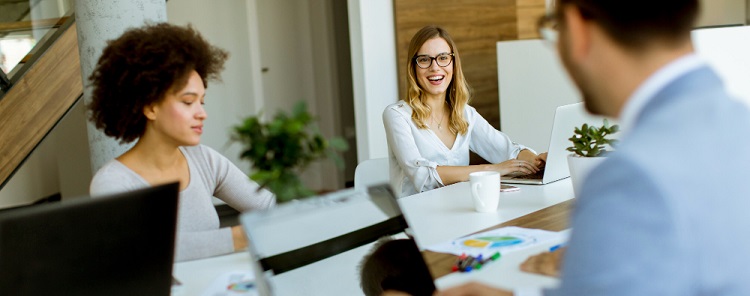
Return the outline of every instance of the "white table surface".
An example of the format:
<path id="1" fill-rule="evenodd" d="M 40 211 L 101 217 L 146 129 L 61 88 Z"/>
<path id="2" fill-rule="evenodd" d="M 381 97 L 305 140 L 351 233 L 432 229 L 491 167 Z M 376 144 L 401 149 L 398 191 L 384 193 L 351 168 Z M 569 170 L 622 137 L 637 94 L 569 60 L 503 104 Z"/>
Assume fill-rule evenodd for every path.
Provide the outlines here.
<path id="1" fill-rule="evenodd" d="M 574 198 L 569 178 L 546 185 L 514 185 L 521 188 L 521 191 L 501 193 L 498 213 L 479 213 L 473 210 L 468 181 L 403 198 L 399 201 L 408 222 L 413 230 L 420 248 L 460 237 L 487 228 L 491 227 L 538 210 Z M 278 295 L 361 295 L 357 271 L 357 265 L 361 259 L 371 248 L 370 244 L 274 277 L 276 291 Z M 552 286 L 557 283 L 557 279 L 520 272 L 517 266 L 528 256 L 542 251 L 550 246 L 544 245 L 517 252 L 476 272 L 468 273 L 454 273 L 436 280 L 439 289 L 471 280 L 475 280 L 499 287 L 511 288 L 530 286 Z M 178 296 L 203 295 L 204 290 L 218 277 L 227 272 L 236 271 L 250 271 L 249 256 L 245 251 L 228 255 L 174 264 L 173 275 L 183 283 L 183 287 L 172 294 Z"/>

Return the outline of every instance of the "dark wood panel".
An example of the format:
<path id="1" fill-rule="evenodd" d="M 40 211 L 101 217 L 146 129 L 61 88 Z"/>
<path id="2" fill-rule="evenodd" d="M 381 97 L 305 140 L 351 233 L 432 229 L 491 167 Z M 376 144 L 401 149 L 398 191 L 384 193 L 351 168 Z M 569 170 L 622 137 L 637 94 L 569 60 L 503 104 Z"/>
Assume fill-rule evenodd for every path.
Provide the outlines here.
<path id="1" fill-rule="evenodd" d="M 527 228 L 540 229 L 552 231 L 560 231 L 568 228 L 568 217 L 573 205 L 574 200 L 572 199 L 546 208 L 492 227 L 476 232 L 477 233 L 508 226 L 515 226 Z M 429 251 L 424 251 L 423 256 L 434 278 L 441 277 L 451 273 L 451 268 L 456 260 L 456 256 L 454 255 Z"/>
<path id="2" fill-rule="evenodd" d="M 450 32 L 462 57 L 463 69 L 469 84 L 473 90 L 473 97 L 471 103 L 496 129 L 499 125 L 499 103 L 498 99 L 496 41 L 518 39 L 516 0 L 470 0 L 464 1 L 442 0 L 394 0 L 398 61 L 400 99 L 405 97 L 405 82 L 408 44 L 413 34 L 426 25 L 440 25 Z"/>
<path id="3" fill-rule="evenodd" d="M 36 63 L 13 86 L 0 100 L 0 148 L 0 184 L 4 184 L 9 177 L 81 95 L 83 88 L 82 84 L 75 23 L 73 24 L 45 51 Z"/>

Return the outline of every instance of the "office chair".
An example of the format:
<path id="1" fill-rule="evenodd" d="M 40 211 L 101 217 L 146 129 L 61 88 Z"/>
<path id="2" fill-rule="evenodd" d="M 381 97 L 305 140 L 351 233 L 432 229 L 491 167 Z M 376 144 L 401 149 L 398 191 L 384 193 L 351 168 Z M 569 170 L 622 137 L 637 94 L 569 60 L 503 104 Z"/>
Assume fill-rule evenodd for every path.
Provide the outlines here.
<path id="1" fill-rule="evenodd" d="M 354 183 L 354 188 L 366 188 L 369 186 L 377 184 L 388 183 L 390 179 L 389 174 L 389 158 L 376 158 L 372 159 L 366 160 L 358 164 L 355 170 Z"/>

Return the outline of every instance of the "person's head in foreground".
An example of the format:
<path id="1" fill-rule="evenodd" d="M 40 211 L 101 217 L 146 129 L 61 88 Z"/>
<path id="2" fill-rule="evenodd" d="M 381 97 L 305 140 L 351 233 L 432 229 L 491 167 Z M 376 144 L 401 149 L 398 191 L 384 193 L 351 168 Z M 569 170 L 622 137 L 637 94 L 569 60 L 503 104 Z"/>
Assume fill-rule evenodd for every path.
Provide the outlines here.
<path id="1" fill-rule="evenodd" d="M 586 108 L 592 113 L 613 117 L 617 117 L 627 98 L 644 79 L 670 61 L 693 51 L 690 35 L 698 13 L 698 0 L 632 1 L 578 0 L 557 0 L 554 12 L 540 21 L 540 26 L 557 32 L 557 48 L 563 64 L 583 96 Z"/>
<path id="2" fill-rule="evenodd" d="M 432 111 L 428 106 L 428 100 L 436 100 L 445 101 L 450 112 L 447 125 L 453 133 L 465 133 L 468 128 L 468 124 L 464 118 L 463 111 L 470 98 L 470 91 L 461 67 L 461 59 L 455 43 L 449 33 L 443 28 L 436 26 L 426 26 L 414 34 L 410 42 L 407 53 L 409 60 L 407 64 L 407 97 L 406 101 L 414 111 L 412 117 L 419 128 L 427 128 L 427 121 Z"/>
<path id="3" fill-rule="evenodd" d="M 207 116 L 202 106 L 208 81 L 214 79 L 219 79 L 219 74 L 223 69 L 227 56 L 226 52 L 209 44 L 197 31 L 190 27 L 181 27 L 165 23 L 161 23 L 128 30 L 118 38 L 108 42 L 90 79 L 93 85 L 92 100 L 89 106 L 92 122 L 107 135 L 126 143 L 147 137 L 156 138 L 176 146 L 190 146 L 199 144 L 203 123 Z"/>
<path id="4" fill-rule="evenodd" d="M 387 291 L 391 293 L 396 292 L 402 292 L 417 296 L 433 294 L 435 288 L 421 255 L 414 242 L 409 239 L 395 239 L 388 237 L 383 237 L 376 242 L 370 253 L 365 256 L 359 265 L 360 277 L 360 285 L 365 295 L 369 296 L 380 295 Z"/>

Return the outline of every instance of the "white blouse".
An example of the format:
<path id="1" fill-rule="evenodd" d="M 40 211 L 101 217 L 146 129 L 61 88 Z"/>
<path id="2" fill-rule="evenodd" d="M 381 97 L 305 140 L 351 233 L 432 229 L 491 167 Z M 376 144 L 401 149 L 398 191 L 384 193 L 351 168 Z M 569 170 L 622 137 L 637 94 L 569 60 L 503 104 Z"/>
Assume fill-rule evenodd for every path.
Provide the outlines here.
<path id="1" fill-rule="evenodd" d="M 410 106 L 402 100 L 385 108 L 383 118 L 389 150 L 390 182 L 395 192 L 401 197 L 445 186 L 437 172 L 437 166 L 469 166 L 469 151 L 472 151 L 491 163 L 497 163 L 516 158 L 521 150 L 529 148 L 511 141 L 507 135 L 497 130 L 492 126 L 472 107 L 468 105 L 464 108 L 464 115 L 469 124 L 467 134 L 458 134 L 450 150 L 431 129 L 419 129 L 411 118 L 412 110 Z"/>

